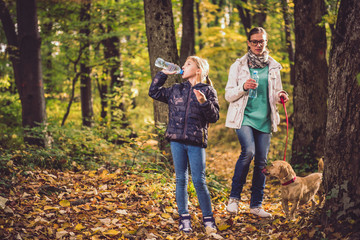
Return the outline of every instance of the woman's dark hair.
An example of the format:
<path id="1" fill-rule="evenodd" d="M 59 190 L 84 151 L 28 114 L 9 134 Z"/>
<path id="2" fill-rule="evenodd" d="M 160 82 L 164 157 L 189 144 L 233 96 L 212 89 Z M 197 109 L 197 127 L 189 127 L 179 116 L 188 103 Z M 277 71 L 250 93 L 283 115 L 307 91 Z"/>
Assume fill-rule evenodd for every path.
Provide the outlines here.
<path id="1" fill-rule="evenodd" d="M 268 39 L 267 34 L 267 33 L 264 28 L 260 27 L 256 27 L 252 29 L 251 29 L 248 35 L 248 40 L 250 41 L 252 35 L 259 33 L 263 33 L 266 35 L 266 39 Z"/>

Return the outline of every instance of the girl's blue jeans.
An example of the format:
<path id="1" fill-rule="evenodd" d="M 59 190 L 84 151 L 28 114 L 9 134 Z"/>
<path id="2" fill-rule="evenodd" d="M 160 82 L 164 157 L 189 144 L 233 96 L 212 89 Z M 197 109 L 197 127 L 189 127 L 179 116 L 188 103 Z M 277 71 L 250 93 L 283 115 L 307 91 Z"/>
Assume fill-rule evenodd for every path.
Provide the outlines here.
<path id="1" fill-rule="evenodd" d="M 266 176 L 262 173 L 262 169 L 266 166 L 267 162 L 267 157 L 269 150 L 271 135 L 270 133 L 261 132 L 249 126 L 243 126 L 239 129 L 235 129 L 241 146 L 241 153 L 237 161 L 235 168 L 234 175 L 232 179 L 232 187 L 230 195 L 231 199 L 232 198 L 240 199 L 240 195 L 243 189 L 249 171 L 249 167 L 252 160 L 255 155 L 251 192 L 250 208 L 261 207 L 263 199 L 265 184 Z"/>
<path id="2" fill-rule="evenodd" d="M 185 214 L 189 214 L 188 207 L 188 195 L 187 191 L 188 181 L 188 172 L 189 174 L 188 163 L 189 163 L 191 170 L 192 181 L 195 188 L 202 213 L 203 217 L 212 216 L 213 214 L 211 206 L 211 201 L 205 178 L 206 177 L 205 172 L 205 149 L 201 147 L 195 146 L 190 145 L 172 141 L 170 144 L 175 168 L 176 180 L 176 200 L 178 208 L 179 215 Z"/>

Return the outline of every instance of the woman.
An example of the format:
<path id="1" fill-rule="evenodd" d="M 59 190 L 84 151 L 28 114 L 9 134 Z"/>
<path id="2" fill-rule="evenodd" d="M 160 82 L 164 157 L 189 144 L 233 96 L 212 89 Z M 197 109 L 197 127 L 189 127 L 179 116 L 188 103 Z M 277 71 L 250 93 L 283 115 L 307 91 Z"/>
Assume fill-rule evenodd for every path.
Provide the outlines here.
<path id="1" fill-rule="evenodd" d="M 209 68 L 207 61 L 196 56 L 189 56 L 183 67 L 183 73 L 182 78 L 188 81 L 165 88 L 162 87 L 167 79 L 167 75 L 176 73 L 165 70 L 157 73 L 152 82 L 149 91 L 149 96 L 154 99 L 168 104 L 169 110 L 169 121 L 165 135 L 170 142 L 171 149 L 176 175 L 176 200 L 180 217 L 179 226 L 179 230 L 188 233 L 192 231 L 191 224 L 191 218 L 188 209 L 188 195 L 187 191 L 188 177 L 188 162 L 190 164 L 192 179 L 197 195 L 203 217 L 203 222 L 206 229 L 211 232 L 216 232 L 216 227 L 211 206 L 210 195 L 206 184 L 205 175 L 205 148 L 207 147 L 208 129 L 209 123 L 215 123 L 219 118 L 219 107 L 216 90 L 212 87 L 212 83 L 208 76 Z"/>
<path id="2" fill-rule="evenodd" d="M 233 63 L 230 69 L 229 76 L 225 91 L 225 98 L 230 104 L 228 110 L 225 127 L 234 128 L 237 134 L 241 147 L 241 153 L 235 167 L 234 174 L 232 180 L 232 186 L 227 211 L 231 213 L 237 213 L 241 193 L 247 177 L 251 160 L 255 157 L 254 164 L 254 168 L 251 191 L 250 212 L 251 213 L 261 217 L 271 217 L 271 214 L 262 209 L 263 194 L 265 186 L 265 175 L 261 172 L 267 163 L 267 155 L 269 150 L 271 135 L 271 131 L 277 131 L 277 126 L 280 122 L 280 118 L 277 110 L 276 103 L 280 103 L 280 98 L 284 98 L 285 103 L 288 101 L 288 95 L 282 88 L 280 73 L 281 65 L 269 56 L 269 52 L 267 49 L 267 33 L 262 27 L 252 28 L 249 34 L 247 43 L 248 47 L 248 53 Z M 259 83 L 250 77 L 254 71 L 258 71 Z M 249 98 L 249 92 L 256 89 L 257 93 L 257 98 Z"/>

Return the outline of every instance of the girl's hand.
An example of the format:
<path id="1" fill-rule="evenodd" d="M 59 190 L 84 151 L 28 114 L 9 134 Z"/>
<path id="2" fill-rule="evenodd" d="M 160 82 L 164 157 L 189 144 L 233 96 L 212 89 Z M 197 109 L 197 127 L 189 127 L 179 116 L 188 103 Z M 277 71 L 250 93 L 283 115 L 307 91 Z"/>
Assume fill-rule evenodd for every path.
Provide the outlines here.
<path id="1" fill-rule="evenodd" d="M 194 94 L 195 94 L 197 99 L 200 104 L 202 104 L 206 102 L 207 100 L 205 95 L 199 90 L 193 89 Z"/>
<path id="2" fill-rule="evenodd" d="M 281 99 L 283 97 L 285 104 L 288 100 L 289 101 L 288 95 L 286 93 L 282 92 L 279 93 L 279 98 Z M 281 103 L 281 100 L 278 102 Z"/>
<path id="3" fill-rule="evenodd" d="M 246 81 L 243 85 L 243 89 L 246 91 L 250 89 L 256 89 L 258 86 L 258 82 L 257 84 L 255 80 L 250 78 L 251 79 L 246 80 Z"/>

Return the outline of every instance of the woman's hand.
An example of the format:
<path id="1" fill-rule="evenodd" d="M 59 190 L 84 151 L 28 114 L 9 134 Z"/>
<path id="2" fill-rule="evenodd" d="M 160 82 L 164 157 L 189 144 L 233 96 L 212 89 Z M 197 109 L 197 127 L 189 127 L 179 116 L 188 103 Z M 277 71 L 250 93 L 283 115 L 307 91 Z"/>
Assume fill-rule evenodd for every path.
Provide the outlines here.
<path id="1" fill-rule="evenodd" d="M 195 94 L 197 99 L 200 104 L 202 104 L 206 102 L 207 100 L 205 95 L 199 90 L 193 89 L 194 94 Z"/>
<path id="2" fill-rule="evenodd" d="M 288 95 L 284 92 L 280 92 L 279 95 L 280 100 L 281 98 L 283 98 L 285 103 L 288 101 L 289 101 Z M 279 103 L 281 103 L 281 100 L 280 101 Z"/>
<path id="3" fill-rule="evenodd" d="M 246 92 L 247 91 L 250 89 L 256 89 L 258 86 L 258 82 L 257 84 L 255 80 L 250 78 L 251 79 L 245 80 L 247 81 L 243 84 L 243 88 Z"/>

